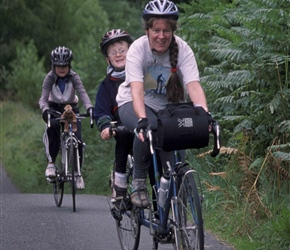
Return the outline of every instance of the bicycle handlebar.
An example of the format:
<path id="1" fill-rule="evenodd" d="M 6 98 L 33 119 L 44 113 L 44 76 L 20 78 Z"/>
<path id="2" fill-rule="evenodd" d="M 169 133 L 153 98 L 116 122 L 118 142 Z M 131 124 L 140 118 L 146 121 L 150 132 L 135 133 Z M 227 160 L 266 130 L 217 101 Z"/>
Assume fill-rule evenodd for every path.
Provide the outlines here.
<path id="1" fill-rule="evenodd" d="M 62 113 L 58 111 L 52 110 L 53 111 L 48 111 L 48 120 L 47 124 L 49 128 L 51 125 L 51 119 L 57 120 L 61 120 L 61 117 Z M 94 124 L 92 109 L 90 109 L 90 113 L 88 115 L 87 113 L 81 114 L 76 114 L 76 118 L 79 119 L 85 119 L 86 117 L 90 117 L 90 127 L 93 128 Z M 57 118 L 51 118 L 51 115 L 53 115 Z"/>
<path id="2" fill-rule="evenodd" d="M 114 135 L 114 137 L 116 133 L 124 131 L 128 131 L 126 127 L 122 125 L 120 125 L 116 126 L 117 122 L 118 121 L 111 121 L 110 124 L 109 131 L 110 135 Z"/>
<path id="3" fill-rule="evenodd" d="M 214 137 L 214 145 L 213 149 L 211 153 L 211 157 L 214 157 L 218 155 L 220 151 L 220 126 L 218 122 L 216 120 L 212 119 L 211 123 L 212 127 L 211 132 L 213 133 Z M 127 129 L 123 126 L 116 126 L 117 121 L 112 121 L 111 124 L 110 129 L 110 133 L 111 135 L 115 135 L 116 132 L 125 130 Z M 150 151 L 153 155 L 154 151 L 153 144 L 153 139 L 152 130 L 150 126 L 149 126 L 147 130 L 147 131 L 146 135 L 149 140 L 150 147 Z M 136 129 L 135 128 L 134 133 L 138 136 Z"/>
<path id="4" fill-rule="evenodd" d="M 218 122 L 214 120 L 211 122 L 212 128 L 211 132 L 213 133 L 214 137 L 214 147 L 211 153 L 211 157 L 214 157 L 218 155 L 220 151 L 220 126 Z M 146 133 L 148 140 L 149 138 L 150 150 L 151 154 L 155 153 L 154 152 L 153 143 L 153 139 L 152 130 L 149 125 L 147 131 L 147 135 Z M 137 133 L 135 130 L 135 134 L 137 135 Z"/>

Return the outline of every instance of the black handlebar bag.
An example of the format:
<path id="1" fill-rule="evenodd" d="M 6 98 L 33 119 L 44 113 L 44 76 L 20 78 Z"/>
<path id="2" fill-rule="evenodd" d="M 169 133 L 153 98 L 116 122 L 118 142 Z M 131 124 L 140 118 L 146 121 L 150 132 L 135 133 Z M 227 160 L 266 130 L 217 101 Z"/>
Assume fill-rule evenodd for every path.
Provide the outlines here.
<path id="1" fill-rule="evenodd" d="M 208 146 L 209 140 L 209 116 L 205 110 L 201 107 L 197 107 L 193 106 L 193 103 L 179 103 L 177 104 L 167 104 L 165 109 L 160 110 L 157 115 L 157 146 L 168 152 L 169 151 L 184 149 L 197 148 L 202 148 Z"/>

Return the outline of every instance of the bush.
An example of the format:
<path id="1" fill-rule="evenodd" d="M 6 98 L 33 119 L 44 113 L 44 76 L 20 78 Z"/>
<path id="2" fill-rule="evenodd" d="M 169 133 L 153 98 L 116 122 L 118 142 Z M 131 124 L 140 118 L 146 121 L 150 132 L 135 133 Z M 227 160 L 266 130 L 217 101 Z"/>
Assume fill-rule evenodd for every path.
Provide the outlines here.
<path id="1" fill-rule="evenodd" d="M 25 43 L 21 44 L 17 47 L 17 57 L 11 64 L 12 71 L 7 80 L 8 84 L 7 88 L 11 90 L 13 94 L 13 99 L 22 102 L 27 105 L 33 108 L 38 108 L 38 101 L 41 93 L 41 89 L 42 83 L 46 73 L 43 66 L 43 59 L 39 60 L 37 54 L 37 50 L 32 40 L 26 45 Z"/>

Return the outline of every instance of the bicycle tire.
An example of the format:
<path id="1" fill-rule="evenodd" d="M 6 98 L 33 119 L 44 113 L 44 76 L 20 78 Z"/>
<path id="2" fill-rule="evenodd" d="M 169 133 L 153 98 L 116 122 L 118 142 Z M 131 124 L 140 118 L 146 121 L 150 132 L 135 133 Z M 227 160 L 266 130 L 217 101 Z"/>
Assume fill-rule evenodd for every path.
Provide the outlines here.
<path id="1" fill-rule="evenodd" d="M 65 180 L 64 171 L 64 163 L 63 159 L 66 153 L 66 151 L 64 145 L 61 145 L 60 147 L 60 151 L 57 157 L 56 162 L 57 162 L 56 167 L 56 175 L 55 179 L 53 183 L 53 190 L 55 203 L 57 207 L 60 207 L 62 204 L 64 192 L 64 184 Z"/>
<path id="2" fill-rule="evenodd" d="M 70 184 L 72 196 L 73 210 L 75 213 L 76 211 L 76 188 L 75 171 L 75 167 L 77 158 L 76 155 L 76 150 L 74 145 L 74 141 L 72 137 L 71 137 L 69 141 L 69 146 L 68 144 L 69 149 L 68 154 L 68 164 L 71 174 Z"/>
<path id="3" fill-rule="evenodd" d="M 139 246 L 140 238 L 141 227 L 139 221 L 139 215 L 140 211 L 139 208 L 133 207 L 134 208 L 130 211 L 120 211 L 120 216 L 118 220 L 116 220 L 117 233 L 121 247 L 122 250 L 137 250 Z"/>
<path id="4" fill-rule="evenodd" d="M 192 170 L 186 165 L 184 165 L 179 168 L 178 173 L 178 182 L 177 180 L 178 187 L 177 204 L 175 213 L 177 221 L 176 220 L 175 237 L 176 237 L 175 242 L 177 249 L 187 249 L 204 250 L 204 234 L 202 212 L 200 196 L 197 188 L 195 179 Z"/>
<path id="5" fill-rule="evenodd" d="M 53 184 L 54 199 L 55 201 L 56 206 L 59 207 L 62 205 L 64 190 L 64 184 L 63 173 L 57 169 L 56 174 L 55 180 Z"/>

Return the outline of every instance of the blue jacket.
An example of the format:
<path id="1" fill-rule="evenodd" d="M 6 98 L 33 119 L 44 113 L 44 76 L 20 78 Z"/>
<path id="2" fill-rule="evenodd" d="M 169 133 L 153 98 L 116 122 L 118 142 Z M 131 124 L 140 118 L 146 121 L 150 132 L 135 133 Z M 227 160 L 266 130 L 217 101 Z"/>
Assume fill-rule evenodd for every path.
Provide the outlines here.
<path id="1" fill-rule="evenodd" d="M 110 126 L 110 122 L 112 121 L 116 121 L 120 122 L 117 111 L 118 107 L 116 100 L 116 96 L 118 91 L 118 89 L 121 83 L 124 82 L 124 79 L 114 78 L 110 75 L 107 75 L 106 77 L 101 83 L 98 89 L 96 96 L 95 102 L 94 115 L 95 121 L 100 132 L 101 131 Z"/>

